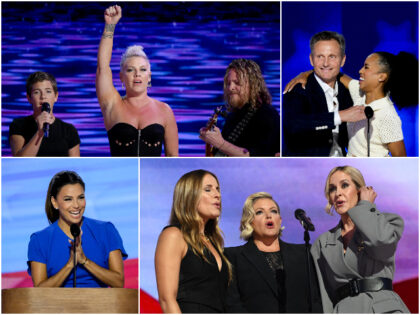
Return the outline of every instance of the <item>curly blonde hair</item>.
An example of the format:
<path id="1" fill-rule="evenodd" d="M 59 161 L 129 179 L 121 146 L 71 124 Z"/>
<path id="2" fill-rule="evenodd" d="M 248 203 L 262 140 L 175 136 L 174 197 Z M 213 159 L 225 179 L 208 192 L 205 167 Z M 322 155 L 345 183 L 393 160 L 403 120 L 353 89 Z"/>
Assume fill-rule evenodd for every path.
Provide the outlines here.
<path id="1" fill-rule="evenodd" d="M 332 206 L 333 206 L 330 200 L 329 193 L 329 184 L 331 176 L 338 171 L 341 171 L 350 176 L 354 184 L 356 185 L 357 189 L 359 189 L 364 186 L 366 185 L 363 176 L 359 170 L 351 166 L 339 166 L 334 168 L 330 171 L 326 180 L 324 191 L 325 196 L 328 201 L 327 205 L 326 205 L 325 209 L 328 214 L 332 215 Z"/>
<path id="2" fill-rule="evenodd" d="M 252 60 L 246 59 L 236 59 L 231 62 L 226 70 L 226 73 L 224 79 L 224 96 L 228 109 L 231 109 L 228 100 L 228 80 L 228 75 L 231 70 L 235 70 L 236 73 L 241 84 L 248 84 L 249 88 L 249 97 L 248 104 L 249 102 L 253 108 L 258 108 L 264 104 L 271 104 L 272 99 L 265 82 L 260 68 L 258 64 Z"/>
<path id="3" fill-rule="evenodd" d="M 197 210 L 199 201 L 201 196 L 203 179 L 205 175 L 210 175 L 214 177 L 219 185 L 218 177 L 209 171 L 199 169 L 192 171 L 183 175 L 176 184 L 174 191 L 171 214 L 169 223 L 180 227 L 182 233 L 185 240 L 195 254 L 201 256 L 204 260 L 208 262 L 208 260 L 204 254 L 205 246 L 201 240 L 200 231 L 200 224 L 202 220 Z M 211 242 L 216 248 L 224 261 L 228 265 L 229 279 L 233 278 L 231 265 L 223 253 L 224 243 L 222 232 L 218 224 L 220 218 L 208 220 L 206 224 L 204 232 Z"/>
<path id="4" fill-rule="evenodd" d="M 276 201 L 273 199 L 272 195 L 266 192 L 258 192 L 248 196 L 244 204 L 242 216 L 240 224 L 240 237 L 247 242 L 252 235 L 254 230 L 251 224 L 253 222 L 255 215 L 254 206 L 255 202 L 259 199 L 268 199 L 272 200 L 275 204 L 280 214 L 280 208 Z M 279 237 L 282 235 L 282 230 L 280 228 Z"/>

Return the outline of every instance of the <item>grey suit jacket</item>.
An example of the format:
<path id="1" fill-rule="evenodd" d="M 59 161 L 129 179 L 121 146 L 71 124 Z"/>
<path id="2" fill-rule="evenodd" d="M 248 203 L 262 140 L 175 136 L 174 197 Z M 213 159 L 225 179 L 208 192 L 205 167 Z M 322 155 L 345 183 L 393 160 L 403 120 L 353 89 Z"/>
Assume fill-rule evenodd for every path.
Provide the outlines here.
<path id="1" fill-rule="evenodd" d="M 344 254 L 341 233 L 341 224 L 321 235 L 312 246 L 311 251 L 314 260 L 319 282 L 324 313 L 375 313 L 400 312 L 409 313 L 408 309 L 402 300 L 394 291 L 384 290 L 373 292 L 361 293 L 357 296 L 344 298 L 334 306 L 335 294 L 336 289 L 354 279 L 374 278 L 381 277 L 393 279 L 395 264 L 394 256 L 398 242 L 401 237 L 404 227 L 404 223 L 401 217 L 395 214 L 387 213 L 380 213 L 373 204 L 367 201 L 361 201 L 353 208 L 347 212 L 357 228 Z"/>

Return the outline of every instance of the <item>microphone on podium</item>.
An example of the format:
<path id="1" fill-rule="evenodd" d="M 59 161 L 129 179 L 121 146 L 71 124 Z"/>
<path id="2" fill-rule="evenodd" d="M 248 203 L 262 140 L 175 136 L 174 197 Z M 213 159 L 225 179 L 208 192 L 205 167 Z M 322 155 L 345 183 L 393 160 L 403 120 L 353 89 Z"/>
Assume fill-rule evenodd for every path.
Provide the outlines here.
<path id="1" fill-rule="evenodd" d="M 77 267 L 76 250 L 76 239 L 80 234 L 80 228 L 78 224 L 71 224 L 70 229 L 70 231 L 73 237 L 74 237 L 73 242 L 73 260 L 74 264 L 73 273 L 73 287 L 76 287 L 76 271 Z"/>

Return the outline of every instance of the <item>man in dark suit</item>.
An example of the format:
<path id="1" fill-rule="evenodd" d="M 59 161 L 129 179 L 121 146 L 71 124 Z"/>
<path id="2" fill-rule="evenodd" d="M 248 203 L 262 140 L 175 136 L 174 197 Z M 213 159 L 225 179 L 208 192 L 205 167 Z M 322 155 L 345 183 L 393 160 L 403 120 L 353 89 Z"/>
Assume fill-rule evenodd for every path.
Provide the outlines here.
<path id="1" fill-rule="evenodd" d="M 311 49 L 310 61 L 314 71 L 308 77 L 305 89 L 299 83 L 289 92 L 284 95 L 282 108 L 283 118 L 283 137 L 282 156 L 345 156 L 348 139 L 346 122 L 353 122 L 365 119 L 363 108 L 358 106 L 353 106 L 349 92 L 339 80 L 340 69 L 344 64 L 346 59 L 344 38 L 340 33 L 325 31 L 313 35 L 310 42 Z"/>

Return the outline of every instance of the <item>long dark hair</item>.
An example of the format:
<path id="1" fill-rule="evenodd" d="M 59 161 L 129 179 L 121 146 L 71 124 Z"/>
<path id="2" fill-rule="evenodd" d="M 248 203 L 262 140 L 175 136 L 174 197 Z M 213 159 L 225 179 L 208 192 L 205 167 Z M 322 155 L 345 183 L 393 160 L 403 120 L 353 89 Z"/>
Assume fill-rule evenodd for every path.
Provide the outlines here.
<path id="1" fill-rule="evenodd" d="M 379 52 L 375 52 L 379 57 L 378 62 L 381 68 L 381 71 L 389 75 L 384 85 L 384 93 L 386 94 L 389 92 L 394 103 L 400 108 L 412 105 L 418 105 L 418 90 L 419 86 L 418 79 L 418 60 L 414 55 L 407 52 L 401 52 L 396 55 L 386 52 L 381 51 Z"/>
<path id="2" fill-rule="evenodd" d="M 80 184 L 85 191 L 85 184 L 80 176 L 76 172 L 72 171 L 61 171 L 53 176 L 50 182 L 48 189 L 45 205 L 45 210 L 49 223 L 51 224 L 58 220 L 59 216 L 58 210 L 54 208 L 51 201 L 51 197 L 57 198 L 57 196 L 63 186 L 70 184 Z"/>

